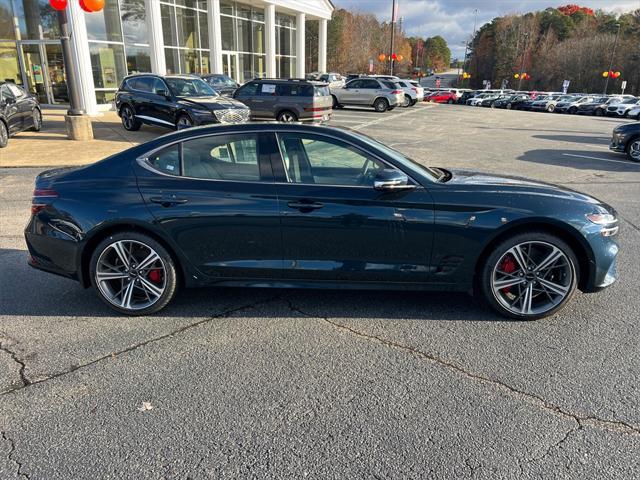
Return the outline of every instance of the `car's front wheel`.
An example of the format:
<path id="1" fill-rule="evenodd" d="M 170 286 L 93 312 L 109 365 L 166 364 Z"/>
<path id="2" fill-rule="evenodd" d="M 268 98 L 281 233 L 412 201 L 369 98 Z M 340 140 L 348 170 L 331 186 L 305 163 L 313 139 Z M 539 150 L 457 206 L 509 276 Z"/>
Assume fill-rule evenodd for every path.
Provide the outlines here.
<path id="1" fill-rule="evenodd" d="M 379 98 L 377 99 L 376 99 L 373 105 L 374 109 L 378 112 L 385 112 L 388 108 L 389 110 L 389 104 L 387 100 L 383 98 Z"/>
<path id="2" fill-rule="evenodd" d="M 552 104 L 547 107 L 547 112 L 552 113 L 553 113 L 555 109 L 555 105 Z"/>
<path id="3" fill-rule="evenodd" d="M 483 266 L 480 277 L 481 289 L 487 302 L 497 311 L 503 315 L 517 320 L 533 320 L 549 316 L 561 310 L 575 293 L 579 275 L 577 258 L 569 245 L 556 236 L 538 230 L 514 235 L 494 247 Z"/>
<path id="4" fill-rule="evenodd" d="M 178 117 L 176 124 L 176 130 L 181 130 L 189 128 L 193 126 L 194 124 L 190 117 L 185 114 L 183 114 Z"/>
<path id="5" fill-rule="evenodd" d="M 1 120 L 0 121 L 0 148 L 5 148 L 8 144 L 8 139 L 9 137 L 7 128 L 5 123 Z"/>
<path id="6" fill-rule="evenodd" d="M 94 251 L 90 261 L 91 282 L 101 300 L 116 311 L 129 315 L 143 315 L 157 312 L 166 306 L 173 298 L 177 290 L 177 278 L 176 269 L 171 256 L 163 246 L 155 240 L 145 235 L 135 232 L 122 232 L 110 236 L 100 243 Z"/>
<path id="7" fill-rule="evenodd" d="M 633 139 L 627 144 L 626 151 L 628 158 L 636 162 L 640 162 L 640 137 L 638 137 Z"/>
<path id="8" fill-rule="evenodd" d="M 39 109 L 35 108 L 32 113 L 32 130 L 38 132 L 41 130 L 42 126 L 42 115 Z"/>
<path id="9" fill-rule="evenodd" d="M 141 126 L 141 122 L 136 118 L 134 113 L 131 107 L 125 105 L 121 111 L 121 118 L 123 127 L 128 131 L 135 131 L 139 130 Z"/>

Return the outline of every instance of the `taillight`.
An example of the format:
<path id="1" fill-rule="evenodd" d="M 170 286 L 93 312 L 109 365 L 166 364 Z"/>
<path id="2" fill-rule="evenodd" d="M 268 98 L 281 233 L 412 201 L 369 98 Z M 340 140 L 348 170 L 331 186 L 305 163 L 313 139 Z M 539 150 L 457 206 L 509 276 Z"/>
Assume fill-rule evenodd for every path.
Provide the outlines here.
<path id="1" fill-rule="evenodd" d="M 398 94 L 403 93 L 402 90 L 394 90 L 390 93 L 394 94 Z"/>
<path id="2" fill-rule="evenodd" d="M 305 107 L 304 110 L 305 111 L 311 112 L 322 111 L 329 109 L 329 107 Z"/>
<path id="3" fill-rule="evenodd" d="M 412 91 L 416 92 L 416 94 L 418 90 L 416 89 L 418 88 L 412 87 Z"/>
<path id="4" fill-rule="evenodd" d="M 33 196 L 31 208 L 31 213 L 32 215 L 36 214 L 43 209 L 50 203 L 51 199 L 57 198 L 59 194 L 55 191 L 50 189 L 34 189 Z"/>

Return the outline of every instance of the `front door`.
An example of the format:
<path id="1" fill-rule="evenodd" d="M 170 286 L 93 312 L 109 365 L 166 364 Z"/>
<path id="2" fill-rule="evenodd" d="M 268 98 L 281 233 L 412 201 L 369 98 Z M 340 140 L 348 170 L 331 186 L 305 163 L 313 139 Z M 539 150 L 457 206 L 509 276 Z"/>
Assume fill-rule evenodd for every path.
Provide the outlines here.
<path id="1" fill-rule="evenodd" d="M 221 134 L 196 138 L 172 145 L 152 154 L 142 164 L 136 164 L 136 173 L 140 190 L 146 204 L 161 227 L 184 257 L 204 275 L 206 280 L 213 282 L 229 278 L 243 278 L 267 281 L 280 276 L 282 264 L 280 223 L 274 182 L 268 155 L 264 153 L 262 136 L 256 133 L 229 135 Z"/>
<path id="2" fill-rule="evenodd" d="M 69 97 L 67 89 L 66 78 L 62 54 L 62 48 L 60 44 L 45 44 L 46 59 L 46 63 L 48 79 L 50 103 L 69 103 Z"/>
<path id="3" fill-rule="evenodd" d="M 430 194 L 422 187 L 416 184 L 414 189 L 388 192 L 373 189 L 373 182 L 381 170 L 393 167 L 361 149 L 340 140 L 320 134 L 285 132 L 276 134 L 283 160 L 278 157 L 274 166 L 278 180 L 277 189 L 282 228 L 284 278 L 299 280 L 409 282 L 429 282 L 429 269 L 433 235 L 434 213 Z"/>

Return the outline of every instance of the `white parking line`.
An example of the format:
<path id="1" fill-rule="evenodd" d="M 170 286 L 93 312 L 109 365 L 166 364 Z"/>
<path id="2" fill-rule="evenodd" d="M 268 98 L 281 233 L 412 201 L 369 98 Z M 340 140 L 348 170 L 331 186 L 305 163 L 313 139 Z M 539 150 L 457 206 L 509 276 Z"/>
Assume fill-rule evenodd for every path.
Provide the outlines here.
<path id="1" fill-rule="evenodd" d="M 331 121 L 333 123 L 349 123 L 358 124 L 362 123 L 362 120 L 350 120 L 339 118 L 332 118 Z"/>
<path id="2" fill-rule="evenodd" d="M 389 116 L 384 115 L 379 118 L 364 123 L 353 128 L 355 130 L 356 130 L 380 123 L 391 118 L 387 117 Z M 410 109 L 404 112 L 395 114 L 392 118 L 394 119 L 422 110 L 413 108 L 414 109 Z M 430 108 L 428 107 L 421 107 L 424 108 Z"/>
<path id="3" fill-rule="evenodd" d="M 639 166 L 640 168 L 640 164 L 635 164 L 629 161 L 620 160 L 612 159 L 605 159 L 603 158 L 583 155 L 564 153 L 562 155 L 581 158 L 598 160 L 607 162 L 611 162 L 622 163 L 626 165 L 632 165 Z"/>

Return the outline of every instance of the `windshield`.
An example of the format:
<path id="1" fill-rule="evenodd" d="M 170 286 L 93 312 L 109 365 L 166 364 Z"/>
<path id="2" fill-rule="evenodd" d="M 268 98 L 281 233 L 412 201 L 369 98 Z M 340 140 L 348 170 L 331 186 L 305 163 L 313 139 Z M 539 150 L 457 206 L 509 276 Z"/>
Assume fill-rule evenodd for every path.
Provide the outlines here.
<path id="1" fill-rule="evenodd" d="M 402 153 L 388 146 L 387 146 L 360 132 L 351 131 L 351 133 L 362 141 L 375 148 L 381 151 L 396 161 L 411 174 L 416 174 L 420 176 L 425 176 L 435 182 L 439 180 L 443 175 L 435 169 L 422 165 L 408 157 Z"/>
<path id="2" fill-rule="evenodd" d="M 563 96 L 559 98 L 559 101 L 570 101 L 574 99 L 576 97 L 572 96 L 568 95 L 569 96 Z"/>
<path id="3" fill-rule="evenodd" d="M 218 94 L 205 82 L 201 79 L 195 78 L 165 77 L 165 80 L 173 94 L 177 96 L 189 97 L 208 96 L 218 96 Z"/>
<path id="4" fill-rule="evenodd" d="M 225 75 L 221 75 L 217 76 L 207 77 L 207 81 L 215 87 L 236 87 L 237 83 L 232 79 Z"/>

